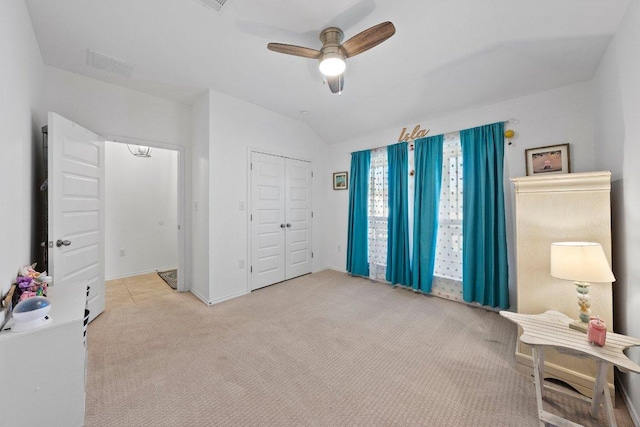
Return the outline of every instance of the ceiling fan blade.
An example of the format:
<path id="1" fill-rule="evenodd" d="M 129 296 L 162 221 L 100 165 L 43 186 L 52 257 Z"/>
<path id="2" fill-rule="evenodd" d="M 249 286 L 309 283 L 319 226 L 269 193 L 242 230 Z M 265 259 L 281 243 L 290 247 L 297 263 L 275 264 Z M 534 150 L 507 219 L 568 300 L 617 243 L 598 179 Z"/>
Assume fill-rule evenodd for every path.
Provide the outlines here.
<path id="1" fill-rule="evenodd" d="M 359 33 L 342 44 L 341 47 L 347 58 L 351 57 L 366 51 L 374 47 L 383 42 L 395 34 L 395 26 L 390 22 L 384 22 Z"/>
<path id="2" fill-rule="evenodd" d="M 327 76 L 326 79 L 328 85 L 332 93 L 341 93 L 343 89 L 344 85 L 344 74 L 339 74 L 341 75 L 333 76 Z"/>
<path id="3" fill-rule="evenodd" d="M 292 45 L 276 43 L 269 43 L 267 46 L 268 49 L 272 51 L 291 55 L 309 58 L 316 59 L 320 57 L 321 53 L 320 51 L 314 49 Z"/>

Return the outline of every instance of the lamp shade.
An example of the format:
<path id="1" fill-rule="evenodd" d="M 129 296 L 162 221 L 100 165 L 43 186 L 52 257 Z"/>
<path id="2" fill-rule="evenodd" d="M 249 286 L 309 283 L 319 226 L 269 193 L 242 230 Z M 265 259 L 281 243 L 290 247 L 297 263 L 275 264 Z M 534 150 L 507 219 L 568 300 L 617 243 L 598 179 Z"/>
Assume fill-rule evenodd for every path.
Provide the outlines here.
<path id="1" fill-rule="evenodd" d="M 604 283 L 616 281 L 608 262 L 601 244 L 590 242 L 557 242 L 551 244 L 551 266 L 550 270 L 551 276 L 561 279 L 579 282 L 587 282 Z"/>

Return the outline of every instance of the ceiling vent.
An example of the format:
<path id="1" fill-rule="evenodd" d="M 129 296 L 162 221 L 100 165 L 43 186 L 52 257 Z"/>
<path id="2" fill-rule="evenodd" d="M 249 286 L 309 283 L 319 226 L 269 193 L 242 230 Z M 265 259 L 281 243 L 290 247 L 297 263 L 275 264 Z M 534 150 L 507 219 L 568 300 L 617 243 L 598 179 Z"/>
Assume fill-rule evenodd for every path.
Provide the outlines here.
<path id="1" fill-rule="evenodd" d="M 223 6 L 228 3 L 229 0 L 196 0 L 197 2 L 202 4 L 216 11 L 217 12 L 222 13 Z"/>
<path id="2" fill-rule="evenodd" d="M 87 64 L 92 67 L 119 75 L 125 77 L 130 77 L 136 65 L 93 51 L 87 49 Z"/>

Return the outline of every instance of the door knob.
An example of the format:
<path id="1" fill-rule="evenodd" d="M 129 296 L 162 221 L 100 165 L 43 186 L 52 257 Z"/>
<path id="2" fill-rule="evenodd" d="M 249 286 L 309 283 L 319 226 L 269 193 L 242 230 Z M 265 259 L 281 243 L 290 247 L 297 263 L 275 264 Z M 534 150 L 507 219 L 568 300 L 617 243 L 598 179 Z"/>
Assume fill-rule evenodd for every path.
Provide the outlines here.
<path id="1" fill-rule="evenodd" d="M 68 240 L 64 240 L 58 239 L 56 242 L 56 246 L 59 247 L 63 246 L 67 246 L 71 245 L 71 242 Z"/>
<path id="2" fill-rule="evenodd" d="M 285 224 L 280 224 L 280 228 L 285 228 Z"/>
<path id="3" fill-rule="evenodd" d="M 286 226 L 288 228 L 290 228 L 292 225 L 289 223 L 287 223 Z"/>

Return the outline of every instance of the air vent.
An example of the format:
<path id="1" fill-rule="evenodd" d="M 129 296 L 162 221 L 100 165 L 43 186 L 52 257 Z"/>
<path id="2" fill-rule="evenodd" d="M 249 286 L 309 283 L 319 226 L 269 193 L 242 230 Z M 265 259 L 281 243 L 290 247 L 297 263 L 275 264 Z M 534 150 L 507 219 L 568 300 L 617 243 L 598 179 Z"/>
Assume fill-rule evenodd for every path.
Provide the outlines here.
<path id="1" fill-rule="evenodd" d="M 87 50 L 87 64 L 92 67 L 126 77 L 130 77 L 135 67 L 135 64 L 128 63 L 91 50 Z"/>
<path id="2" fill-rule="evenodd" d="M 202 4 L 216 11 L 221 13 L 222 8 L 228 3 L 228 0 L 196 0 L 197 2 Z"/>

